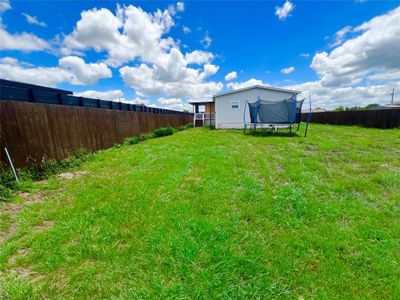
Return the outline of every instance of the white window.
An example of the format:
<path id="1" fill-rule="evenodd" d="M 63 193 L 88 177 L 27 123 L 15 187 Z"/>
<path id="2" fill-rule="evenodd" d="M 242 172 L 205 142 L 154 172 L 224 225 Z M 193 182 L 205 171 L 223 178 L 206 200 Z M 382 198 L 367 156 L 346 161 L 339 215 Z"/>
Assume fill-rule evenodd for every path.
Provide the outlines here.
<path id="1" fill-rule="evenodd" d="M 240 101 L 231 101 L 231 109 L 239 109 L 240 107 Z"/>

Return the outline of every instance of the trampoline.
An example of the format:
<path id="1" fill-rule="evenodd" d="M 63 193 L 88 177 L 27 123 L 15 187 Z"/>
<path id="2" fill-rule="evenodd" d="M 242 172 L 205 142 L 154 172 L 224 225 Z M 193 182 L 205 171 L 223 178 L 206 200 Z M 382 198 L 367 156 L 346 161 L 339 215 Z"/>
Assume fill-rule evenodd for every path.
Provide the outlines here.
<path id="1" fill-rule="evenodd" d="M 306 98 L 300 100 L 296 100 L 296 96 L 287 99 L 276 101 L 269 101 L 263 100 L 258 97 L 256 101 L 251 103 L 246 100 L 246 104 L 244 108 L 243 120 L 244 124 L 244 134 L 249 126 L 250 131 L 255 130 L 258 128 L 266 130 L 276 131 L 280 129 L 289 129 L 290 132 L 296 132 L 300 129 L 301 119 L 301 113 L 303 104 Z M 311 100 L 310 102 L 310 110 L 308 114 L 305 133 L 304 136 L 306 137 L 311 114 Z M 250 120 L 246 121 L 246 111 L 248 105 Z"/>

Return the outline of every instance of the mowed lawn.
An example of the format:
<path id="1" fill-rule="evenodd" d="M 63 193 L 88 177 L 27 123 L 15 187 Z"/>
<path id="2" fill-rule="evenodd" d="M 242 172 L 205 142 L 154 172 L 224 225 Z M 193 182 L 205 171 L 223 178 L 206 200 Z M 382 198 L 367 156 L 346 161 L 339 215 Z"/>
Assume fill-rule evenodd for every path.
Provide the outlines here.
<path id="1" fill-rule="evenodd" d="M 168 137 L 149 140 L 139 144 L 101 151 L 80 167 L 72 178 L 55 178 L 27 185 L 30 194 L 22 193 L 12 203 L 0 203 L 2 239 L 0 243 L 0 298 L 103 298 L 146 299 L 163 298 L 183 299 L 326 298 L 400 298 L 400 130 L 382 130 L 354 127 L 317 125 L 311 124 L 308 138 L 277 135 L 260 137 L 245 135 L 240 131 L 190 129 Z"/>

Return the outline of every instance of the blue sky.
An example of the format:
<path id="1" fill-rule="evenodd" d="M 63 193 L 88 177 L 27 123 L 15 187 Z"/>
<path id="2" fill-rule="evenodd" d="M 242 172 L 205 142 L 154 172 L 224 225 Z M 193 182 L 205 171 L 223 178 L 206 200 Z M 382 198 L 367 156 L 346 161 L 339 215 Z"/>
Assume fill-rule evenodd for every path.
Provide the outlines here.
<path id="1" fill-rule="evenodd" d="M 254 84 L 262 84 L 300 89 L 304 96 L 311 94 L 315 106 L 331 108 L 341 105 L 348 106 L 372 103 L 388 103 L 391 88 L 400 88 L 400 1 L 218 1 L 157 2 L 153 1 L 2 1 L 0 43 L 1 54 L 0 73 L 3 78 L 66 88 L 86 96 L 144 103 L 150 105 L 180 109 L 188 107 L 187 102 L 206 100 L 213 94 Z"/>

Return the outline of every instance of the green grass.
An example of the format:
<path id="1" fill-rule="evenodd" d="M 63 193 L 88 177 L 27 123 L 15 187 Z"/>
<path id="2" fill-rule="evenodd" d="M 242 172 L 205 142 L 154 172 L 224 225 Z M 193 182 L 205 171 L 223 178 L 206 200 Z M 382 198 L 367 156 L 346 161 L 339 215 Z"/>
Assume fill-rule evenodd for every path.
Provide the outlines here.
<path id="1" fill-rule="evenodd" d="M 0 297 L 16 299 L 37 298 L 163 298 L 183 299 L 194 298 L 208 299 L 299 298 L 400 298 L 400 130 L 383 130 L 312 124 L 307 139 L 299 136 L 249 136 L 237 131 L 194 129 L 183 131 L 171 136 L 100 152 L 79 167 L 82 175 L 69 179 L 52 178 L 28 185 L 29 195 L 17 196 L 12 203 L 0 203 L 0 229 L 5 237 L 0 242 Z"/>

